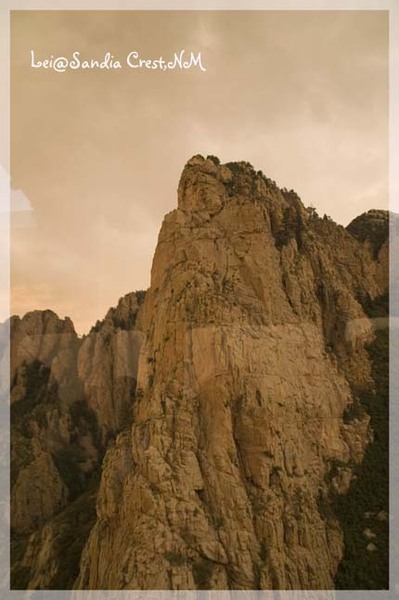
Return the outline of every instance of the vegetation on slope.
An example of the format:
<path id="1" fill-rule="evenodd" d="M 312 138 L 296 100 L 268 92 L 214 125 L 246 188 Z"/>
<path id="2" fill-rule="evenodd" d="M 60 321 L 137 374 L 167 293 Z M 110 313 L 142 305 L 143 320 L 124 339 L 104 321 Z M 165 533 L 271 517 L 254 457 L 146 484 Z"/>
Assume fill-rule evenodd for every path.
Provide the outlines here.
<path id="1" fill-rule="evenodd" d="M 376 389 L 359 393 L 360 407 L 370 415 L 373 440 L 367 447 L 363 464 L 357 470 L 355 479 L 347 495 L 336 499 L 334 510 L 339 519 L 344 532 L 345 553 L 336 576 L 336 589 L 358 590 L 363 589 L 389 589 L 389 330 L 388 326 L 376 330 L 374 340 L 368 348 L 370 358 L 372 362 L 372 372 Z M 363 305 L 370 318 L 388 317 L 388 295 L 384 294 L 374 302 L 367 301 Z"/>

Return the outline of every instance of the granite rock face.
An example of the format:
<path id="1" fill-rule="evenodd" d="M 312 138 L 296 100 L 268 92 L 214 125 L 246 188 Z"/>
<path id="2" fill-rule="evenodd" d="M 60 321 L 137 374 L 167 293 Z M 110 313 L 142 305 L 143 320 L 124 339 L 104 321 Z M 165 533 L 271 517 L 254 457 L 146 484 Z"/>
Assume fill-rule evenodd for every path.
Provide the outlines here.
<path id="1" fill-rule="evenodd" d="M 12 342 L 10 348 L 11 394 L 11 487 L 11 528 L 18 533 L 31 532 L 64 506 L 68 499 L 68 489 L 55 465 L 56 455 L 70 444 L 75 432 L 69 410 L 72 405 L 79 400 L 80 388 L 77 377 L 76 362 L 79 342 L 71 321 L 59 319 L 52 311 L 33 311 L 23 318 L 13 317 L 10 324 L 10 334 Z"/>
<path id="2" fill-rule="evenodd" d="M 217 159 L 195 156 L 185 165 L 178 188 L 178 208 L 164 218 L 154 258 L 149 291 L 126 294 L 81 340 L 69 318 L 60 319 L 51 311 L 37 311 L 10 320 L 11 436 L 11 587 L 15 589 L 216 589 L 332 589 L 344 552 L 344 530 L 335 510 L 337 499 L 348 498 L 374 434 L 368 412 L 359 408 L 359 397 L 374 390 L 376 382 L 368 348 L 385 321 L 388 284 L 387 212 L 370 211 L 354 220 L 346 229 L 304 206 L 295 192 L 280 188 L 246 162 L 221 164 Z M 378 529 L 371 516 L 359 532 L 366 542 L 376 547 L 363 552 L 370 557 L 379 555 L 380 538 L 361 533 Z M 0 372 L 6 368 L 7 349 L 0 345 Z M 0 341 L 8 337 L 1 328 Z"/>
<path id="3" fill-rule="evenodd" d="M 117 307 L 110 309 L 103 321 L 97 323 L 88 336 L 79 339 L 69 318 L 61 319 L 51 311 L 34 311 L 21 318 L 12 316 L 9 324 L 10 338 L 11 460 L 11 585 L 15 588 L 45 589 L 55 587 L 71 588 L 78 571 L 80 554 L 95 516 L 95 504 L 101 464 L 107 444 L 128 422 L 136 384 L 134 358 L 137 347 L 134 325 L 142 296 L 131 293 L 120 300 Z M 1 360 L 5 363 L 8 352 L 4 347 Z"/>
<path id="4" fill-rule="evenodd" d="M 50 369 L 50 378 L 49 385 L 55 384 L 59 395 L 65 405 L 75 401 L 80 391 L 76 388 L 77 377 L 76 366 L 76 355 L 79 343 L 72 321 L 68 317 L 61 319 L 51 310 L 44 311 L 33 311 L 25 315 L 23 319 L 12 317 L 10 324 L 10 334 L 12 341 L 10 352 L 11 402 L 21 399 L 25 391 L 25 387 L 23 379 L 24 365 L 31 364 L 36 361 L 42 365 L 44 369 Z"/>
<path id="5" fill-rule="evenodd" d="M 137 340 L 121 352 L 127 373 L 137 381 L 131 424 L 120 433 L 105 455 L 96 509 L 97 517 L 82 554 L 76 589 L 331 589 L 343 551 L 343 533 L 331 507 L 331 499 L 348 491 L 355 466 L 360 463 L 372 434 L 367 413 L 346 417 L 356 401 L 355 392 L 374 385 L 366 346 L 373 338 L 373 324 L 362 309 L 361 298 L 375 299 L 386 292 L 386 259 L 347 230 L 305 208 L 295 192 L 281 189 L 247 163 L 222 164 L 196 155 L 186 164 L 178 188 L 178 208 L 164 218 L 151 271 L 151 283 L 137 321 Z M 88 394 L 91 374 L 83 365 L 80 370 Z M 103 423 L 112 424 L 112 410 Z"/>
<path id="6" fill-rule="evenodd" d="M 379 283 L 384 289 L 388 289 L 389 283 L 389 246 L 390 224 L 391 221 L 392 231 L 397 239 L 399 228 L 398 216 L 394 214 L 389 215 L 388 211 L 371 209 L 355 218 L 348 226 L 347 230 L 362 243 L 363 247 L 369 251 L 371 256 L 380 267 L 376 276 L 380 278 Z"/>
<path id="7" fill-rule="evenodd" d="M 103 437 L 114 435 L 129 421 L 132 403 L 136 387 L 138 354 L 142 335 L 135 328 L 138 311 L 143 299 L 143 294 L 130 293 L 121 298 L 116 308 L 111 308 L 103 321 L 98 323 L 84 340 L 79 351 L 78 362 L 78 372 L 83 385 L 88 404 L 97 416 Z"/>
<path id="8" fill-rule="evenodd" d="M 43 531 L 49 529 L 54 518 L 65 513 L 68 508 L 85 489 L 99 463 L 101 452 L 96 433 L 95 415 L 91 414 L 83 397 L 81 383 L 78 377 L 77 363 L 80 341 L 69 318 L 61 319 L 51 311 L 34 311 L 21 318 L 12 317 L 10 321 L 10 343 L 11 459 L 11 588 L 38 587 L 42 589 L 53 586 L 65 564 L 65 558 L 56 547 L 52 549 L 53 567 L 47 571 L 43 568 L 48 556 L 45 545 L 40 541 Z M 42 561 L 40 577 L 35 566 Z M 68 552 L 68 543 L 62 551 Z M 85 540 L 81 540 L 81 548 Z"/>

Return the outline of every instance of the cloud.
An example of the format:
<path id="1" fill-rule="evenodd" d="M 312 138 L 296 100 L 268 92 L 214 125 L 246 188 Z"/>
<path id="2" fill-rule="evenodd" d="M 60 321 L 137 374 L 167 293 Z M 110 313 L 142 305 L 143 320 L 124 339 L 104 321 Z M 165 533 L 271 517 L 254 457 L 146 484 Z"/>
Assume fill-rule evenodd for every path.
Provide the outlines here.
<path id="1" fill-rule="evenodd" d="M 64 312 L 83 328 L 102 316 L 120 295 L 148 285 L 151 260 L 163 215 L 176 207 L 176 188 L 186 159 L 197 153 L 218 155 L 222 161 L 247 160 L 282 186 L 296 189 L 304 203 L 344 224 L 368 208 L 387 208 L 388 127 L 388 31 L 386 14 L 376 11 L 137 11 L 23 11 L 12 15 L 12 94 L 13 114 L 11 141 L 14 187 L 24 191 L 14 191 L 12 257 L 14 304 L 20 312 L 40 306 Z M 204 72 L 69 72 L 61 75 L 43 71 L 33 73 L 26 65 L 26 57 L 33 46 L 40 55 L 77 50 L 94 57 L 109 51 L 121 58 L 133 49 L 148 57 L 166 56 L 183 48 L 201 49 L 208 69 Z"/>
<path id="2" fill-rule="evenodd" d="M 6 321 L 9 315 L 9 219 L 8 215 L 9 209 L 9 175 L 2 165 L 0 165 L 0 322 Z"/>
<path id="3" fill-rule="evenodd" d="M 12 212 L 32 212 L 33 210 L 31 203 L 22 190 L 15 190 L 11 189 L 11 197 L 10 208 Z"/>
<path id="4" fill-rule="evenodd" d="M 36 218 L 32 204 L 22 190 L 16 190 L 12 189 L 10 195 L 11 226 L 13 228 L 28 228 L 36 226 Z"/>
<path id="5" fill-rule="evenodd" d="M 158 228 L 153 226 L 133 232 L 114 227 L 100 214 L 93 219 L 84 254 L 80 246 L 57 243 L 51 238 L 42 236 L 39 229 L 13 231 L 11 250 L 13 282 L 11 297 L 12 314 L 23 314 L 31 310 L 52 308 L 59 316 L 69 316 L 73 319 L 76 330 L 83 333 L 91 327 L 97 319 L 103 317 L 111 305 L 115 305 L 120 297 L 129 291 L 147 288 Z"/>
<path id="6" fill-rule="evenodd" d="M 9 213 L 9 175 L 2 165 L 0 165 L 0 214 Z"/>

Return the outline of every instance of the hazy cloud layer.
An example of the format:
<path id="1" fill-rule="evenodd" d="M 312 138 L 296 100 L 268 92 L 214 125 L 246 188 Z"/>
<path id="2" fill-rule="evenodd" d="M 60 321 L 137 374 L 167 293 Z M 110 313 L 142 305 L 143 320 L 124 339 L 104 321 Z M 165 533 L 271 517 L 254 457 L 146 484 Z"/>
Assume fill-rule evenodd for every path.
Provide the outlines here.
<path id="1" fill-rule="evenodd" d="M 176 207 L 177 182 L 186 160 L 195 153 L 217 154 L 222 161 L 247 160 L 282 186 L 295 189 L 306 204 L 344 224 L 368 208 L 388 208 L 388 17 L 383 11 L 150 12 L 132 11 L 16 12 L 12 14 L 11 97 L 11 137 L 12 187 L 20 190 L 35 213 L 29 228 L 13 218 L 12 259 L 12 311 L 22 313 L 35 308 L 52 308 L 62 316 L 71 316 L 79 332 L 86 331 L 124 292 L 148 287 L 151 261 L 163 215 Z M 70 71 L 63 73 L 29 68 L 31 48 L 41 59 L 79 51 L 84 58 L 102 59 L 108 51 L 122 62 L 132 49 L 145 58 L 169 57 L 182 49 L 201 53 L 207 72 L 196 71 Z"/>

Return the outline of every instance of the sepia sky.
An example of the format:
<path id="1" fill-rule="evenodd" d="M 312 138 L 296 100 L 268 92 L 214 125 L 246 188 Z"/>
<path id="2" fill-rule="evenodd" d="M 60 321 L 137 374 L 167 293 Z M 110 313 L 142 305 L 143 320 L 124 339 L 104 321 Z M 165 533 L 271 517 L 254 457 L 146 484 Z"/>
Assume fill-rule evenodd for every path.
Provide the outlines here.
<path id="1" fill-rule="evenodd" d="M 22 315 L 29 310 L 51 308 L 62 317 L 70 315 L 79 334 L 86 332 L 125 292 L 148 287 L 152 257 L 163 215 L 176 207 L 176 189 L 183 165 L 194 154 L 216 154 L 222 161 L 247 160 L 282 187 L 295 188 L 306 206 L 313 204 L 320 214 L 327 213 L 342 225 L 369 208 L 388 208 L 388 13 L 375 11 L 150 12 L 128 11 L 16 11 L 11 16 L 11 199 L 12 221 L 11 267 L 11 312 Z M 31 49 L 38 61 L 79 51 L 81 59 L 103 60 L 108 51 L 124 65 L 120 70 L 77 69 L 59 73 L 51 69 L 31 69 Z M 205 72 L 197 68 L 164 71 L 126 68 L 126 55 L 135 49 L 143 59 L 171 58 L 182 50 L 201 54 Z"/>

